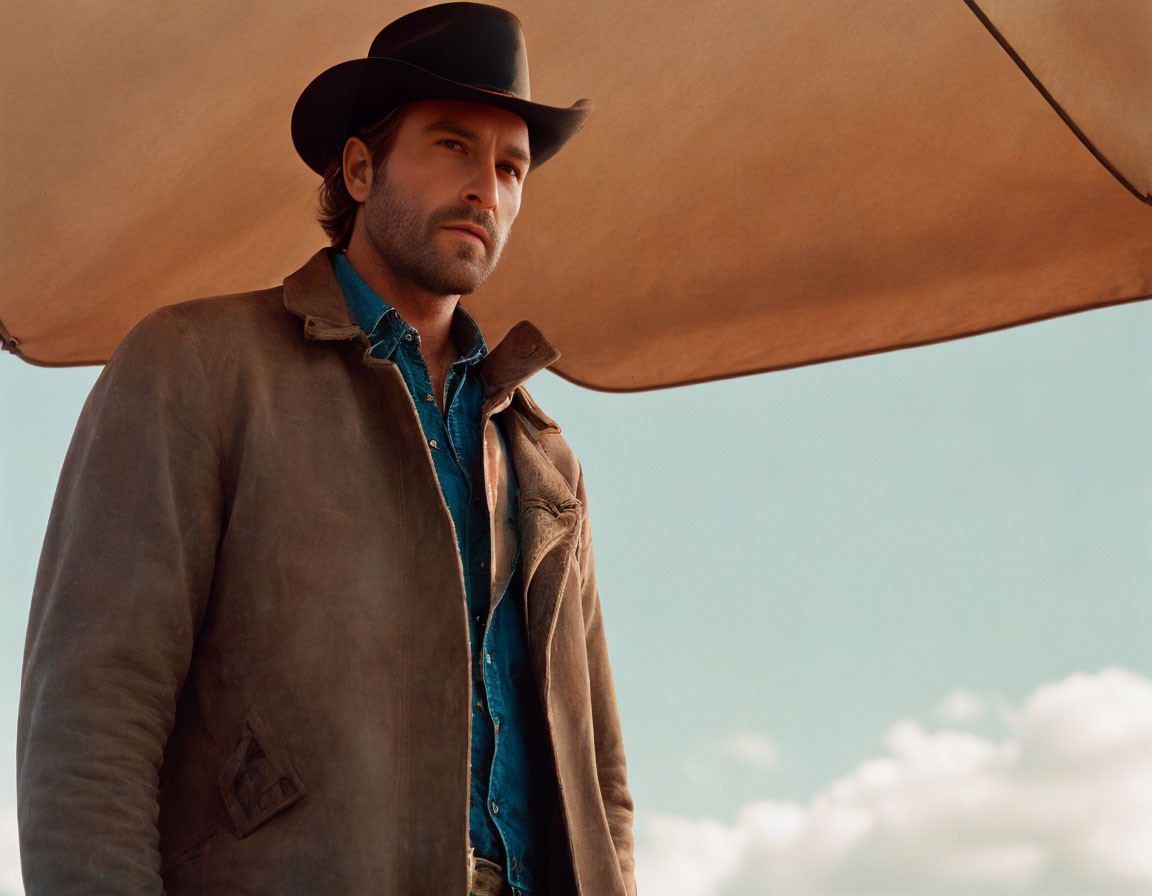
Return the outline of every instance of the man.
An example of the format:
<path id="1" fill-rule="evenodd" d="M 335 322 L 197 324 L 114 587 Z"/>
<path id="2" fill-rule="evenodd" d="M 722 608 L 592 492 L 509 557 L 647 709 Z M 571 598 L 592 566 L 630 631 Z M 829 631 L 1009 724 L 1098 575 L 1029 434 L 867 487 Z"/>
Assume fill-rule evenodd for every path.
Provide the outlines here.
<path id="1" fill-rule="evenodd" d="M 276 289 L 162 308 L 134 329 L 110 360 L 83 411 L 62 475 L 38 573 L 26 648 L 18 737 L 19 822 L 26 889 L 30 896 L 73 894 L 634 894 L 631 799 L 596 583 L 584 484 L 578 460 L 521 383 L 558 356 L 532 324 L 522 321 L 490 353 L 474 320 L 457 305 L 494 267 L 519 207 L 525 177 L 581 127 L 589 111 L 530 102 L 522 34 L 515 16 L 494 7 L 459 2 L 423 9 L 385 27 L 364 59 L 336 65 L 307 86 L 293 114 L 293 138 L 304 160 L 323 177 L 323 223 L 334 242 Z"/>

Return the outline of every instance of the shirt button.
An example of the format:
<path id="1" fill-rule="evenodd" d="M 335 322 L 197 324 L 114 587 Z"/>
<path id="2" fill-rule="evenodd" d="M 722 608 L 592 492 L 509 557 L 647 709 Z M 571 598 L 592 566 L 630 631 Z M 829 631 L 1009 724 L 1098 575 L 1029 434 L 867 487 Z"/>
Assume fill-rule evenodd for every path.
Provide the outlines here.
<path id="1" fill-rule="evenodd" d="M 477 702 L 474 706 L 478 709 L 483 709 L 482 704 L 481 702 Z"/>
<path id="2" fill-rule="evenodd" d="M 493 814 L 499 814 L 499 806 L 495 801 L 491 801 L 491 809 Z"/>
<path id="3" fill-rule="evenodd" d="M 490 664 L 492 663 L 492 658 L 490 653 L 486 653 L 486 657 L 485 658 L 487 663 Z"/>
<path id="4" fill-rule="evenodd" d="M 480 562 L 479 560 L 479 565 L 481 568 L 485 568 L 486 564 L 486 562 L 482 560 Z"/>
<path id="5" fill-rule="evenodd" d="M 434 401 L 434 395 L 431 393 L 427 393 L 426 396 L 426 400 L 429 401 Z"/>
<path id="6" fill-rule="evenodd" d="M 434 449 L 438 447 L 438 444 L 436 439 L 430 439 L 429 441 L 429 445 Z"/>

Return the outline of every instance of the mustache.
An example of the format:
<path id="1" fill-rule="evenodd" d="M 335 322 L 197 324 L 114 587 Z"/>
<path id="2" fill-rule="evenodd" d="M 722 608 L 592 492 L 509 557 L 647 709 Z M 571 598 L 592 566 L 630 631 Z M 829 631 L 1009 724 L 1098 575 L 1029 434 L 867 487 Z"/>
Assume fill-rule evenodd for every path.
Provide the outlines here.
<path id="1" fill-rule="evenodd" d="M 493 213 L 467 205 L 458 205 L 437 210 L 430 216 L 429 223 L 430 229 L 435 229 L 444 224 L 462 221 L 475 224 L 484 229 L 488 238 L 488 244 L 491 246 L 496 244 L 498 233 Z"/>

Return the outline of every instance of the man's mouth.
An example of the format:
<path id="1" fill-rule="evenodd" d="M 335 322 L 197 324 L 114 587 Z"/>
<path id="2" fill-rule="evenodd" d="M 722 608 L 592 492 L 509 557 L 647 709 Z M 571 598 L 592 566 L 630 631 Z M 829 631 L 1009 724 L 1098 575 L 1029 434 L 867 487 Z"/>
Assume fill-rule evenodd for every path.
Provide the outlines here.
<path id="1" fill-rule="evenodd" d="M 457 234 L 466 239 L 473 239 L 478 241 L 487 248 L 488 242 L 488 235 L 485 229 L 478 225 L 466 222 L 457 222 L 444 226 L 444 229 Z"/>

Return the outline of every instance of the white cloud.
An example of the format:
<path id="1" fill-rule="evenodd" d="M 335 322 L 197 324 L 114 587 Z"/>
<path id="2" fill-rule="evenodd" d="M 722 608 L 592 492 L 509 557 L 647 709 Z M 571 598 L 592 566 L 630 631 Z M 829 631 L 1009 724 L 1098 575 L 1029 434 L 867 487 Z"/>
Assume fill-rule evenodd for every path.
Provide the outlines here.
<path id="1" fill-rule="evenodd" d="M 652 896 L 671 896 L 675 894 L 712 893 L 715 882 L 739 871 L 742 860 L 743 846 L 728 827 L 712 819 L 682 819 L 671 816 L 650 816 L 647 821 L 648 834 L 662 846 L 658 861 L 647 862 L 638 881 L 639 891 Z"/>
<path id="2" fill-rule="evenodd" d="M 1078 674 L 1037 689 L 1023 704 L 1004 713 L 1004 731 L 995 739 L 955 730 L 929 731 L 915 721 L 900 721 L 887 732 L 887 754 L 862 762 L 851 774 L 828 785 L 807 804 L 762 800 L 745 805 L 733 823 L 641 815 L 637 825 L 639 883 L 642 891 L 667 896 L 755 896 L 774 892 L 797 896 L 852 896 L 862 894 L 953 896 L 1027 894 L 1050 896 L 1148 896 L 1152 891 L 1152 682 L 1118 668 L 1092 675 Z"/>
<path id="3" fill-rule="evenodd" d="M 778 757 L 778 750 L 774 741 L 766 735 L 754 733 L 744 733 L 730 736 L 718 742 L 718 749 L 721 754 L 727 757 L 757 768 L 770 769 L 777 765 Z"/>
<path id="4" fill-rule="evenodd" d="M 966 690 L 959 689 L 952 692 L 941 701 L 936 710 L 938 717 L 944 721 L 956 724 L 968 723 L 984 716 L 988 710 L 988 701 L 983 697 Z"/>

